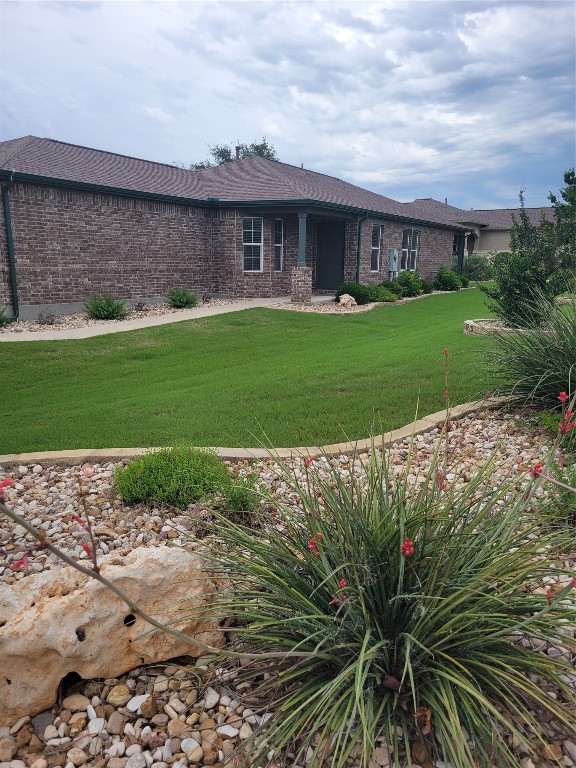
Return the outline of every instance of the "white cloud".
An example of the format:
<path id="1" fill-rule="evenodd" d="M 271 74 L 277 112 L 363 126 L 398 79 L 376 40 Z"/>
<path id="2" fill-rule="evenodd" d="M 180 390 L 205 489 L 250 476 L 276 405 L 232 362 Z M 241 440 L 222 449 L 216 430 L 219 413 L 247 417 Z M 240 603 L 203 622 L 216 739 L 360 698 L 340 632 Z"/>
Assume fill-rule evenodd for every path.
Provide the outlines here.
<path id="1" fill-rule="evenodd" d="M 0 42 L 5 72 L 1 84 L 6 108 L 0 118 L 0 139 L 31 133 L 161 161 L 189 163 L 206 157 L 209 144 L 255 140 L 266 134 L 283 160 L 354 181 L 401 200 L 424 196 L 450 197 L 456 204 L 492 195 L 494 206 L 506 204 L 507 189 L 518 189 L 519 178 L 544 203 L 549 189 L 561 186 L 561 172 L 573 164 L 574 80 L 574 6 L 570 2 L 454 0 L 450 2 L 191 2 L 18 3 L 0 1 Z"/>

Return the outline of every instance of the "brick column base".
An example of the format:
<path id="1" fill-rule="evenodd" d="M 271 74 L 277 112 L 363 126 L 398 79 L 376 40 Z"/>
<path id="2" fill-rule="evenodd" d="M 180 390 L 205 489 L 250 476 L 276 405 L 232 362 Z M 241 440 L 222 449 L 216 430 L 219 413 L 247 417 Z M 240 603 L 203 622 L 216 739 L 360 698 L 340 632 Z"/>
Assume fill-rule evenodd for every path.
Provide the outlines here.
<path id="1" fill-rule="evenodd" d="M 294 267 L 291 272 L 291 299 L 292 303 L 298 303 L 307 304 L 311 303 L 312 289 L 312 267 Z"/>

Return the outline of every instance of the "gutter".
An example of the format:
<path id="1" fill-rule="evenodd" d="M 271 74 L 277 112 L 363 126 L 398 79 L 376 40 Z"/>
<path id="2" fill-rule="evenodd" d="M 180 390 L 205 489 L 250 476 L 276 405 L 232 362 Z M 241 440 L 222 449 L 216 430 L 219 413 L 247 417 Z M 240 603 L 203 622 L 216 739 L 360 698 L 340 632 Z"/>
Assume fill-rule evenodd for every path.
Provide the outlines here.
<path id="1" fill-rule="evenodd" d="M 359 283 L 360 281 L 360 273 L 361 251 L 361 239 L 362 223 L 366 221 L 369 217 L 369 212 L 365 211 L 363 219 L 359 214 L 357 225 L 357 244 L 356 267 L 356 282 Z"/>
<path id="2" fill-rule="evenodd" d="M 14 246 L 10 207 L 9 196 L 9 192 L 14 183 L 13 179 L 15 171 L 13 170 L 6 185 L 2 185 L 2 197 L 7 245 L 9 270 L 12 299 L 12 306 L 13 316 L 12 321 L 17 321 L 19 316 L 19 306 Z"/>

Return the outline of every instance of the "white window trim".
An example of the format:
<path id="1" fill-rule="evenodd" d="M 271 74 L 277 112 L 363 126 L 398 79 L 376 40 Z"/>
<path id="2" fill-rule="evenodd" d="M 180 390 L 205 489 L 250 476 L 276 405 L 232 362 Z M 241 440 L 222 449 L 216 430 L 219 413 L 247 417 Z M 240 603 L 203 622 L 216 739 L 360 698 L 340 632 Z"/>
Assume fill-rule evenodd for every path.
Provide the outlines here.
<path id="1" fill-rule="evenodd" d="M 243 235 L 243 244 L 242 257 L 243 273 L 263 273 L 263 250 L 264 228 L 263 217 L 243 217 L 242 221 Z M 259 243 L 255 242 L 244 242 L 244 221 L 248 219 L 252 221 L 258 219 L 261 221 L 261 240 Z M 244 247 L 246 246 L 259 246 L 259 257 L 260 269 L 245 269 L 245 260 Z"/>
<path id="2" fill-rule="evenodd" d="M 382 225 L 377 224 L 373 224 L 372 239 L 372 243 L 370 261 L 370 272 L 375 273 L 379 273 L 381 266 L 381 257 L 382 235 L 383 230 Z M 375 270 L 372 266 L 373 256 L 375 250 L 377 250 L 377 266 Z M 378 232 L 378 244 L 377 249 L 373 246 L 374 240 L 374 232 L 376 229 Z"/>
<path id="3" fill-rule="evenodd" d="M 402 244 L 400 250 L 400 260 L 398 272 L 414 271 L 418 270 L 421 230 L 410 227 L 404 227 L 402 231 Z M 409 232 L 408 248 L 404 248 L 404 232 Z M 415 232 L 418 237 L 418 244 L 416 249 L 412 248 L 414 236 Z M 415 266 L 411 268 L 412 256 L 415 252 Z M 403 261 L 406 265 L 403 269 L 402 267 Z"/>
<path id="4" fill-rule="evenodd" d="M 284 223 L 282 218 L 276 218 L 274 221 L 274 272 L 279 273 L 283 272 L 284 260 Z M 281 242 L 279 243 L 276 242 L 276 234 L 277 236 L 276 227 L 279 221 L 281 225 Z M 280 250 L 280 267 L 278 270 L 276 267 L 276 250 L 279 246 Z"/>

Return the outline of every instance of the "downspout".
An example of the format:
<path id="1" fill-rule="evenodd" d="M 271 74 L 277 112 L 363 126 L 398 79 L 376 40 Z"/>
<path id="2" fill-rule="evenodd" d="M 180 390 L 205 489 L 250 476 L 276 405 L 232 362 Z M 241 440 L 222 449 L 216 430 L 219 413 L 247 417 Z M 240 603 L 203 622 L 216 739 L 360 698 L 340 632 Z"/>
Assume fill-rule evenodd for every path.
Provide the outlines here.
<path id="1" fill-rule="evenodd" d="M 14 183 L 14 175 L 15 171 L 13 169 L 8 183 L 2 186 L 2 198 L 4 213 L 9 269 L 12 298 L 12 302 L 13 316 L 12 321 L 17 321 L 19 317 L 19 307 L 14 247 L 10 208 L 9 197 L 9 191 Z"/>
<path id="2" fill-rule="evenodd" d="M 362 223 L 368 219 L 369 215 L 367 210 L 362 219 L 359 215 L 357 229 L 357 246 L 356 269 L 356 282 L 359 283 L 360 281 L 360 271 L 361 249 L 361 228 Z"/>

